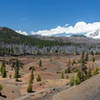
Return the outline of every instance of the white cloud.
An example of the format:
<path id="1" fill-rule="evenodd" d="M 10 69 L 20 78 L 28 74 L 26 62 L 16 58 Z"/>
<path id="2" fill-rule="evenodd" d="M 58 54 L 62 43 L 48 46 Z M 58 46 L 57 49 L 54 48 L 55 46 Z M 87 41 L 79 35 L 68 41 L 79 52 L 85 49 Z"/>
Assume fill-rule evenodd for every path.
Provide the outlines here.
<path id="1" fill-rule="evenodd" d="M 100 30 L 100 22 L 89 23 L 83 22 L 77 22 L 74 26 L 70 26 L 67 24 L 64 26 L 58 26 L 55 28 L 48 30 L 40 30 L 36 32 L 34 31 L 32 31 L 32 34 L 35 35 L 49 36 L 53 36 L 52 35 L 64 33 L 69 34 L 74 33 L 72 34 L 76 34 L 80 33 L 78 34 L 83 33 L 83 34 L 86 33 L 93 32 L 97 30 Z"/>
<path id="2" fill-rule="evenodd" d="M 20 30 L 16 30 L 17 33 L 24 35 L 28 35 L 28 33 L 27 32 L 23 32 Z"/>

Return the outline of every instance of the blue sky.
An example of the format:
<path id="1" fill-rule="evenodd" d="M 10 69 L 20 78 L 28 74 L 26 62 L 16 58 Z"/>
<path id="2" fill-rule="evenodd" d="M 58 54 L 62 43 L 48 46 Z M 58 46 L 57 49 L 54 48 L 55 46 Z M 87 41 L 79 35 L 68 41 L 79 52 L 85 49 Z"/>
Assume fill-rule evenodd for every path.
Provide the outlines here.
<path id="1" fill-rule="evenodd" d="M 30 33 L 31 31 L 48 30 L 53 29 L 59 26 L 63 26 L 66 24 L 68 24 L 73 26 L 78 22 L 85 21 L 83 22 L 90 23 L 99 22 L 100 20 L 100 0 L 0 0 L 0 26 L 4 26 L 9 27 L 15 30 L 19 30 L 24 31 Z"/>

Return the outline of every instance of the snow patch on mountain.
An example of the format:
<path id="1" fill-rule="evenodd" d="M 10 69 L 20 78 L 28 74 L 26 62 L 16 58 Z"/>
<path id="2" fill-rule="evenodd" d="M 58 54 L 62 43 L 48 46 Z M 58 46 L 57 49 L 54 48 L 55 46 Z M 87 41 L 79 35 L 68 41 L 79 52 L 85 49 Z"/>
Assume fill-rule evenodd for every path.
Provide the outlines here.
<path id="1" fill-rule="evenodd" d="M 89 32 L 86 34 L 84 35 L 87 37 L 96 39 L 100 39 L 100 30 L 96 30 L 96 31 Z"/>

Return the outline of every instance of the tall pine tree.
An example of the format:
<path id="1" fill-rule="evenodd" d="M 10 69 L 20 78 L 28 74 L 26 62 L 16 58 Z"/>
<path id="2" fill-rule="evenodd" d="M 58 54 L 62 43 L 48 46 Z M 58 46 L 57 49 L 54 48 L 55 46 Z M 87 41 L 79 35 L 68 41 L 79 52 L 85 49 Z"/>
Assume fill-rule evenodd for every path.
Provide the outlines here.
<path id="1" fill-rule="evenodd" d="M 6 69 L 5 60 L 2 61 L 1 70 L 1 74 L 4 79 L 6 76 Z"/>
<path id="2" fill-rule="evenodd" d="M 84 56 L 85 58 L 84 54 L 85 54 L 83 50 L 81 57 L 81 63 L 80 70 L 83 76 L 83 79 L 82 80 L 84 81 L 86 77 L 87 73 L 87 68 L 85 64 L 85 60 Z"/>
<path id="3" fill-rule="evenodd" d="M 19 71 L 20 65 L 18 59 L 16 59 L 15 66 L 15 73 L 14 77 L 16 80 L 17 81 L 18 81 L 19 75 Z"/>
<path id="4" fill-rule="evenodd" d="M 32 69 L 30 77 L 30 83 L 33 83 L 34 77 L 34 72 L 33 74 L 34 67 L 32 67 Z"/>

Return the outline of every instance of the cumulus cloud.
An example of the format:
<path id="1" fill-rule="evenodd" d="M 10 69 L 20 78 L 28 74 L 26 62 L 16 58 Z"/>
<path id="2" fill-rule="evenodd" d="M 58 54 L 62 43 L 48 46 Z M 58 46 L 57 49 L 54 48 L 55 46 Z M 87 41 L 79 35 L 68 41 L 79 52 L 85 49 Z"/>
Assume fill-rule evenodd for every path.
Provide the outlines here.
<path id="1" fill-rule="evenodd" d="M 38 32 L 32 31 L 33 36 L 34 35 L 39 35 L 46 36 L 50 36 L 58 34 L 64 33 L 68 35 L 72 33 L 75 34 L 81 34 L 93 32 L 97 30 L 100 30 L 100 22 L 87 23 L 82 21 L 81 22 L 77 22 L 74 26 L 71 26 L 67 24 L 63 26 L 58 26 L 55 28 L 48 30 L 42 30 L 36 31 Z"/>
<path id="2" fill-rule="evenodd" d="M 16 30 L 17 33 L 24 35 L 28 35 L 28 33 L 26 32 L 24 32 L 20 30 Z"/>

